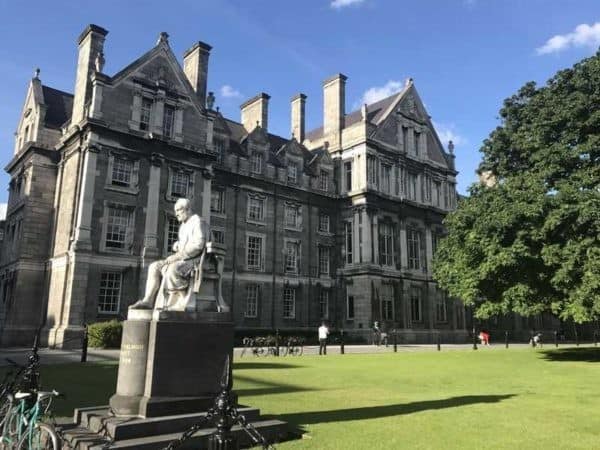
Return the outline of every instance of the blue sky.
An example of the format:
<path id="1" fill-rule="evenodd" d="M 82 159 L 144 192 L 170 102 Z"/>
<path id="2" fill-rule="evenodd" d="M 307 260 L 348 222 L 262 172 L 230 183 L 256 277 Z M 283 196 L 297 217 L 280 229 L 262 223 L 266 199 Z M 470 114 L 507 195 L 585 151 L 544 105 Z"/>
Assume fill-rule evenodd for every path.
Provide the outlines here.
<path id="1" fill-rule="evenodd" d="M 412 77 L 443 141 L 455 140 L 460 193 L 475 181 L 481 143 L 498 124 L 497 116 L 503 100 L 529 80 L 543 83 L 557 71 L 595 53 L 600 43 L 600 3 L 596 0 L 313 0 L 297 1 L 253 0 L 115 1 L 87 2 L 0 0 L 2 15 L 0 26 L 0 150 L 3 167 L 11 159 L 16 128 L 29 80 L 38 66 L 43 84 L 72 93 L 74 82 L 78 34 L 91 22 L 109 30 L 105 46 L 106 74 L 113 74 L 154 46 L 160 31 L 168 31 L 173 52 L 180 57 L 198 39 L 213 46 L 209 69 L 209 89 L 215 92 L 218 105 L 226 116 L 239 121 L 239 104 L 260 92 L 271 94 L 269 128 L 272 133 L 290 137 L 290 98 L 299 91 L 307 95 L 307 129 L 320 126 L 322 119 L 322 81 L 337 72 L 347 74 L 346 111 L 399 89 L 407 77 Z M 0 203 L 7 201 L 7 189 L 1 188 Z M 0 186 L 8 187 L 8 177 L 2 172 Z"/>

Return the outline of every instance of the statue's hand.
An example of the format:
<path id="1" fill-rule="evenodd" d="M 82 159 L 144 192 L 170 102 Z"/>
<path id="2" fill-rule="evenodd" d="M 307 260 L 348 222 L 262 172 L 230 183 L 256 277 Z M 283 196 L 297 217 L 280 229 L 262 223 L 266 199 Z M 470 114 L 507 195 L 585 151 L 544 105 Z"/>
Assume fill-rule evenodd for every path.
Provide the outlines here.
<path id="1" fill-rule="evenodd" d="M 167 264 L 170 264 L 178 261 L 182 259 L 176 254 L 175 254 L 168 256 L 165 260 Z"/>
<path id="2" fill-rule="evenodd" d="M 179 242 L 177 241 L 173 244 L 173 248 L 172 248 L 174 252 L 178 252 L 179 250 Z"/>

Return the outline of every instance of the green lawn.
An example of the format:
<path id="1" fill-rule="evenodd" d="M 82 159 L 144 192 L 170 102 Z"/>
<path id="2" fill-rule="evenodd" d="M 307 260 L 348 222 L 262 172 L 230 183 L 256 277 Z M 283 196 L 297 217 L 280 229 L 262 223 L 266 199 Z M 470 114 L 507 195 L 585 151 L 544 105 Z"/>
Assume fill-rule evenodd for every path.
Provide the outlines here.
<path id="1" fill-rule="evenodd" d="M 600 379 L 600 348 L 563 348 L 556 350 L 512 349 L 494 348 L 475 351 L 459 351 L 313 356 L 279 358 L 247 357 L 236 361 L 234 368 L 235 388 L 240 398 L 240 403 L 259 407 L 263 414 L 284 420 L 305 430 L 304 439 L 278 444 L 279 449 L 498 449 L 600 449 L 600 396 L 597 384 Z M 68 398 L 56 405 L 58 414 L 68 415 L 74 405 L 87 406 L 105 403 L 114 390 L 117 364 L 43 366 L 43 384 L 67 392 Z"/>

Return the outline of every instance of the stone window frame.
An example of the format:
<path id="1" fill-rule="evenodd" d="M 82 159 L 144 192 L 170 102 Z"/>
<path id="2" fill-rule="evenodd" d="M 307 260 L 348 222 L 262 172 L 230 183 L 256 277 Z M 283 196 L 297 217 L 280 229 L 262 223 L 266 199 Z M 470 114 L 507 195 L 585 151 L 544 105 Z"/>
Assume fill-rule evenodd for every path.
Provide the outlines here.
<path id="1" fill-rule="evenodd" d="M 321 213 L 319 213 L 318 220 L 318 227 L 317 232 L 323 234 L 331 234 L 331 218 L 329 214 Z M 326 222 L 327 225 L 326 230 L 325 228 L 321 226 Z M 326 221 L 322 219 L 326 218 Z"/>
<path id="2" fill-rule="evenodd" d="M 261 293 L 260 285 L 257 283 L 247 283 L 246 286 L 246 299 L 244 311 L 244 318 L 257 318 L 258 316 L 259 305 Z M 251 298 L 253 301 L 253 308 L 249 308 L 252 304 L 250 302 Z M 252 293 L 252 298 L 250 297 Z"/>
<path id="3" fill-rule="evenodd" d="M 178 233 L 180 225 L 175 215 L 165 212 L 164 242 L 163 245 L 163 254 L 166 256 L 175 252 L 173 250 L 173 245 L 178 239 Z M 174 232 L 171 225 L 176 224 L 176 229 Z"/>
<path id="4" fill-rule="evenodd" d="M 106 177 L 105 182 L 105 189 L 135 195 L 139 194 L 140 190 L 139 182 L 140 164 L 140 159 L 132 157 L 123 152 L 109 150 L 108 155 L 108 160 Z M 130 162 L 132 165 L 130 177 L 130 182 L 128 186 L 125 186 L 114 184 L 114 173 L 115 161 L 119 159 Z"/>
<path id="5" fill-rule="evenodd" d="M 123 285 L 123 272 L 116 270 L 102 270 L 100 274 L 100 278 L 98 288 L 98 294 L 97 313 L 103 315 L 118 315 L 120 311 L 120 306 L 122 297 Z M 114 309 L 109 310 L 107 309 L 101 309 L 102 290 L 104 289 L 107 290 L 116 288 L 108 286 L 103 287 L 104 275 L 114 275 L 118 276 L 118 291 L 115 305 Z M 117 279 L 113 279 L 112 282 L 114 283 Z M 106 294 L 104 297 L 107 298 Z M 113 298 L 111 295 L 111 299 Z"/>
<path id="6" fill-rule="evenodd" d="M 249 173 L 256 175 L 262 175 L 263 173 L 265 162 L 265 152 L 254 149 L 249 156 Z"/>
<path id="7" fill-rule="evenodd" d="M 319 245 L 317 254 L 318 260 L 318 275 L 321 277 L 330 277 L 331 273 L 331 247 L 326 245 Z M 324 257 L 326 252 L 326 259 Z"/>
<path id="8" fill-rule="evenodd" d="M 221 165 L 225 164 L 226 158 L 227 141 L 227 137 L 219 135 L 213 135 L 213 149 L 216 156 L 216 163 Z"/>
<path id="9" fill-rule="evenodd" d="M 247 271 L 260 272 L 265 272 L 265 261 L 266 239 L 266 234 L 260 233 L 250 232 L 246 232 L 245 247 L 245 265 Z M 249 265 L 249 246 L 250 238 L 256 238 L 260 239 L 260 252 L 258 264 Z"/>
<path id="10" fill-rule="evenodd" d="M 298 165 L 296 162 L 292 161 L 288 161 L 286 168 L 286 180 L 288 184 L 298 184 Z"/>
<path id="11" fill-rule="evenodd" d="M 175 118 L 177 109 L 176 106 L 169 102 L 165 102 L 163 109 L 162 132 L 162 136 L 168 140 L 174 139 L 175 131 Z M 169 111 L 170 115 L 166 113 Z"/>
<path id="12" fill-rule="evenodd" d="M 343 159 L 342 164 L 343 171 L 344 187 L 347 193 L 352 191 L 353 176 L 354 166 L 354 162 L 353 158 Z"/>
<path id="13" fill-rule="evenodd" d="M 379 242 L 379 260 L 381 265 L 388 267 L 394 267 L 396 258 L 394 245 L 395 239 L 395 229 L 394 224 L 390 219 L 379 221 L 379 234 L 378 238 Z M 389 229 L 389 234 L 384 235 L 383 231 L 385 228 Z M 384 246 L 386 247 L 386 253 L 383 252 Z M 384 260 L 382 255 L 386 255 Z"/>
<path id="14" fill-rule="evenodd" d="M 225 203 L 226 197 L 226 188 L 219 186 L 213 186 L 211 190 L 211 195 L 210 212 L 212 216 L 214 216 L 226 218 L 225 207 L 226 207 Z M 217 194 L 218 196 L 217 204 L 215 208 L 213 208 L 215 197 L 214 199 L 213 195 Z"/>
<path id="15" fill-rule="evenodd" d="M 282 303 L 282 315 L 283 319 L 296 319 L 296 305 L 297 289 L 293 287 L 287 286 L 283 288 Z M 292 308 L 286 308 L 286 303 L 290 304 Z"/>
<path id="16" fill-rule="evenodd" d="M 379 159 L 376 155 L 371 153 L 367 153 L 366 157 L 367 175 L 366 173 L 367 181 L 367 187 L 379 189 Z"/>
<path id="17" fill-rule="evenodd" d="M 135 231 L 136 210 L 136 206 L 105 200 L 103 206 L 102 229 L 102 234 L 100 242 L 100 251 L 105 252 L 123 254 L 132 254 L 133 250 Z M 124 210 L 129 212 L 129 215 L 127 227 L 123 244 L 123 248 L 113 247 L 107 246 L 107 237 L 108 229 L 109 211 L 111 208 Z"/>
<path id="18" fill-rule="evenodd" d="M 394 163 L 384 160 L 380 162 L 380 170 L 381 174 L 380 183 L 380 189 L 382 193 L 389 195 L 393 195 L 393 186 L 392 179 L 393 181 Z"/>
<path id="19" fill-rule="evenodd" d="M 302 225 L 303 221 L 302 216 L 302 205 L 294 202 L 289 202 L 285 201 L 284 204 L 284 228 L 288 230 L 298 231 L 302 231 Z M 288 222 L 288 218 L 291 217 L 292 211 L 294 211 L 294 223 Z"/>
<path id="20" fill-rule="evenodd" d="M 423 299 L 422 290 L 420 286 L 414 285 L 410 287 L 408 295 L 409 295 L 410 315 L 411 322 L 422 323 L 423 321 Z M 419 307 L 414 309 L 415 304 Z"/>
<path id="21" fill-rule="evenodd" d="M 195 175 L 195 171 L 186 167 L 178 165 L 172 165 L 172 164 L 168 166 L 168 183 L 166 195 L 166 199 L 169 201 L 174 202 L 181 198 L 186 198 L 190 200 L 194 198 Z M 187 185 L 186 194 L 182 196 L 174 195 L 172 190 L 174 178 L 176 173 L 183 173 L 188 175 L 188 181 Z"/>
<path id="22" fill-rule="evenodd" d="M 320 319 L 329 319 L 329 293 L 330 293 L 329 289 L 321 288 L 319 292 L 318 304 L 319 306 L 319 313 Z"/>
<path id="23" fill-rule="evenodd" d="M 436 293 L 435 305 L 436 317 L 436 323 L 448 323 L 448 307 L 447 296 L 445 292 L 437 288 Z"/>
<path id="24" fill-rule="evenodd" d="M 301 261 L 301 241 L 297 239 L 284 238 L 283 249 L 284 261 L 284 273 L 289 274 L 296 275 L 300 273 Z M 293 255 L 289 251 L 289 249 L 294 249 Z M 288 264 L 288 262 L 293 262 L 293 264 Z"/>
<path id="25" fill-rule="evenodd" d="M 356 316 L 356 312 L 355 310 L 356 306 L 355 301 L 355 297 L 354 295 L 347 292 L 346 295 L 346 320 L 349 321 L 354 321 Z"/>
<path id="26" fill-rule="evenodd" d="M 413 201 L 418 201 L 418 184 L 419 177 L 418 173 L 408 170 L 406 172 L 406 187 L 405 194 L 407 199 Z M 414 183 L 410 182 L 414 179 Z"/>
<path id="27" fill-rule="evenodd" d="M 349 219 L 344 222 L 344 236 L 345 264 L 354 264 L 354 241 L 353 243 L 354 235 L 354 219 Z"/>
<path id="28" fill-rule="evenodd" d="M 223 227 L 211 226 L 210 231 L 210 240 L 213 242 L 221 244 L 225 244 L 225 228 Z"/>
<path id="29" fill-rule="evenodd" d="M 133 96 L 133 100 L 131 108 L 131 118 L 128 123 L 130 129 L 140 132 L 151 138 L 155 133 L 159 135 L 158 137 L 168 141 L 183 142 L 183 118 L 185 105 L 178 99 L 167 96 L 164 90 L 160 89 L 158 91 L 147 87 L 138 82 L 134 82 Z M 164 135 L 165 106 L 173 109 L 173 114 L 171 126 L 171 132 L 169 136 Z M 149 115 L 149 121 L 146 129 L 140 125 L 147 122 L 142 122 L 142 113 L 144 100 L 149 101 L 152 103 Z M 161 118 L 155 116 L 162 110 Z M 160 123 L 160 128 L 156 127 L 155 123 Z M 160 103 L 163 107 L 158 107 Z"/>
<path id="30" fill-rule="evenodd" d="M 329 190 L 329 171 L 322 169 L 320 169 L 319 176 L 319 182 L 318 184 L 319 190 L 326 192 Z"/>
<path id="31" fill-rule="evenodd" d="M 395 319 L 394 290 L 394 286 L 390 283 L 383 283 L 380 288 L 380 300 L 381 316 L 382 320 L 390 321 L 394 321 Z"/>
<path id="32" fill-rule="evenodd" d="M 424 266 L 423 261 L 423 257 L 421 253 L 421 249 L 423 244 L 423 237 L 424 233 L 421 229 L 413 226 L 408 226 L 406 229 L 406 238 L 407 258 L 408 266 L 409 270 L 421 270 Z M 411 233 L 415 233 L 418 239 L 411 238 Z M 417 248 L 416 253 L 414 248 L 415 244 Z"/>
<path id="33" fill-rule="evenodd" d="M 266 225 L 266 219 L 267 197 L 261 194 L 255 193 L 247 193 L 246 222 L 257 225 Z M 251 201 L 257 201 L 261 203 L 260 212 L 261 212 L 260 217 L 251 217 Z"/>

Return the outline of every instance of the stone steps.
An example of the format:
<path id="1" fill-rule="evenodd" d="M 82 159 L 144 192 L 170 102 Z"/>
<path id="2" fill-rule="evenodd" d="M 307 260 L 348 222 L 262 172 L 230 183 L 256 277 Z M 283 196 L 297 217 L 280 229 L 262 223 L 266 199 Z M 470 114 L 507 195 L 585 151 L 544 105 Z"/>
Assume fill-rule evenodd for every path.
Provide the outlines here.
<path id="1" fill-rule="evenodd" d="M 107 406 L 90 408 L 82 408 L 75 411 L 74 418 L 75 423 L 60 427 L 65 443 L 64 448 L 75 450 L 125 449 L 151 450 L 164 448 L 172 441 L 180 437 L 183 432 L 206 417 L 206 412 L 148 418 L 130 418 L 116 417 L 110 414 Z M 286 423 L 278 420 L 260 420 L 260 411 L 256 408 L 240 406 L 237 410 L 270 442 L 278 442 L 289 438 L 289 431 Z M 207 448 L 208 438 L 215 430 L 213 423 L 200 430 L 182 446 L 177 448 L 183 449 L 187 448 L 192 449 Z M 240 426 L 233 426 L 232 431 L 239 440 L 240 446 L 247 446 L 252 444 L 250 437 Z"/>

